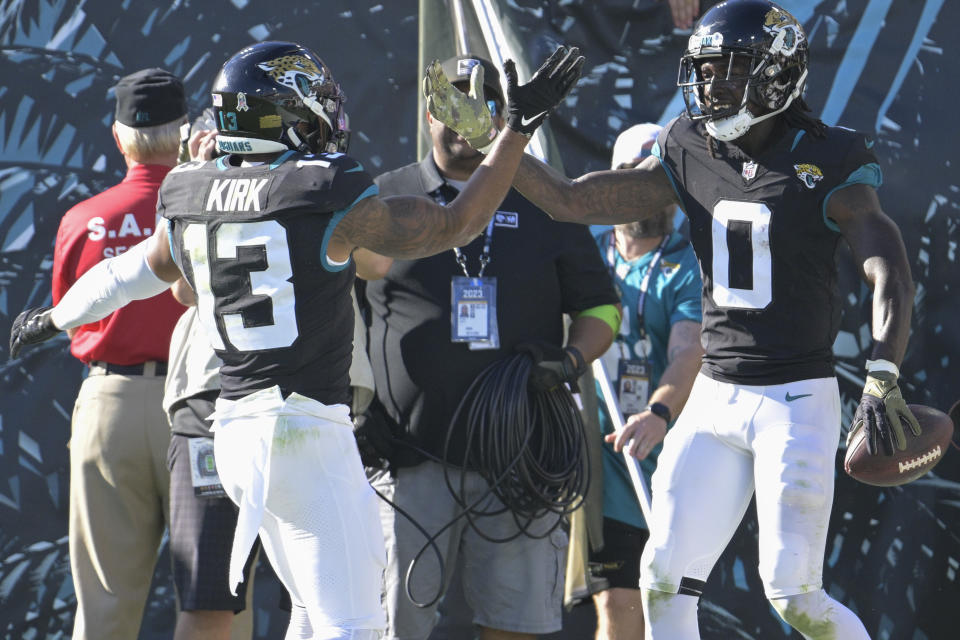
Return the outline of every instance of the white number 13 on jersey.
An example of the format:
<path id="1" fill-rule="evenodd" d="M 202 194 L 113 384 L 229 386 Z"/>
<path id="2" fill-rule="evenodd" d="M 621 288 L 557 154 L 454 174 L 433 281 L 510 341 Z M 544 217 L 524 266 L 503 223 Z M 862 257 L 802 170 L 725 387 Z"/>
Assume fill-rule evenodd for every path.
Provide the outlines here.
<path id="1" fill-rule="evenodd" d="M 772 267 L 770 245 L 770 230 L 771 212 L 764 203 L 720 200 L 713 209 L 712 236 L 713 257 L 712 262 L 712 297 L 716 306 L 732 308 L 763 309 L 772 301 Z M 728 236 L 738 232 L 749 235 L 748 242 L 753 255 L 748 268 L 739 261 L 731 258 Z M 750 270 L 749 278 L 744 272 L 737 281 L 750 283 L 750 288 L 741 288 L 731 285 L 731 268 L 734 263 Z"/>
<path id="2" fill-rule="evenodd" d="M 247 295 L 252 301 L 269 297 L 272 308 L 272 322 L 255 326 L 245 326 L 243 304 L 235 311 L 220 313 L 221 321 L 218 326 L 214 295 L 211 285 L 211 250 L 206 225 L 193 223 L 187 226 L 183 234 L 183 241 L 193 269 L 197 295 L 198 315 L 208 334 L 211 344 L 215 349 L 224 350 L 223 338 L 239 351 L 250 351 L 290 347 L 298 336 L 295 306 L 294 288 L 290 280 L 292 272 L 285 228 L 273 219 L 258 222 L 222 223 L 213 238 L 217 261 L 238 260 L 238 247 L 259 247 L 264 251 L 265 266 L 249 270 L 250 291 Z"/>

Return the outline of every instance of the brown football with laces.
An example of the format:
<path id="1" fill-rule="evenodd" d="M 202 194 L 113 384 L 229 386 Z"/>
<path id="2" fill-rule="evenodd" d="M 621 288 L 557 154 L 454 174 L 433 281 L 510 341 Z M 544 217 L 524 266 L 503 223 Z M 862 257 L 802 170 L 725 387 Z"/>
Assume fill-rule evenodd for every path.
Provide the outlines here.
<path id="1" fill-rule="evenodd" d="M 907 445 L 904 451 L 895 450 L 893 455 L 869 455 L 865 428 L 859 428 L 848 437 L 847 450 L 844 462 L 845 471 L 857 481 L 876 486 L 898 486 L 914 481 L 928 472 L 942 459 L 950 446 L 954 429 L 953 421 L 946 413 L 925 405 L 909 404 L 909 408 L 920 424 L 922 433 L 915 437 L 909 427 L 904 427 Z"/>

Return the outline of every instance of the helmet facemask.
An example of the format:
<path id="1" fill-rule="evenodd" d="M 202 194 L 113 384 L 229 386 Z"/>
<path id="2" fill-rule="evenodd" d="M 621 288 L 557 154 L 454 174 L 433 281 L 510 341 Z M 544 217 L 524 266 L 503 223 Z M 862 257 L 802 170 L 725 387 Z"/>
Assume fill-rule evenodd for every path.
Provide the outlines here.
<path id="1" fill-rule="evenodd" d="M 310 110 L 319 120 L 319 125 L 305 136 L 301 142 L 296 130 L 289 130 L 285 133 L 298 148 L 304 143 L 311 152 L 343 153 L 347 150 L 349 139 L 349 119 L 343 107 L 346 97 L 331 76 L 325 74 L 324 78 L 311 83 L 307 82 L 304 76 L 298 76 L 294 89 L 300 96 L 304 106 Z"/>

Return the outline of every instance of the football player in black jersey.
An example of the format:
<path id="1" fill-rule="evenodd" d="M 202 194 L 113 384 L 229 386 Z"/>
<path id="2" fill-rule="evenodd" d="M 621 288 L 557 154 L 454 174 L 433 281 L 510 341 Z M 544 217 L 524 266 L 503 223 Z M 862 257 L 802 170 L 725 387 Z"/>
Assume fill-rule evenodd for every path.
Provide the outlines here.
<path id="1" fill-rule="evenodd" d="M 351 256 L 360 246 L 397 259 L 423 257 L 470 242 L 483 229 L 506 194 L 529 137 L 577 80 L 584 61 L 576 49 L 558 48 L 526 85 L 518 85 L 512 63 L 508 61 L 507 125 L 458 197 L 444 207 L 425 197 L 382 197 L 362 164 L 344 154 L 347 132 L 343 93 L 326 64 L 313 51 L 289 42 L 262 42 L 243 49 L 226 62 L 212 87 L 220 156 L 214 161 L 185 163 L 172 171 L 160 190 L 158 211 L 166 220 L 146 242 L 87 271 L 54 308 L 28 309 L 15 320 L 11 336 L 11 357 L 24 345 L 47 340 L 63 330 L 102 318 L 129 301 L 155 296 L 184 275 L 197 295 L 198 313 L 221 360 L 222 392 L 213 415 L 217 468 L 225 489 L 240 508 L 230 567 L 230 591 L 242 578 L 242 566 L 258 530 L 269 559 L 294 600 L 288 638 L 374 639 L 384 624 L 380 600 L 384 547 L 375 497 L 366 480 L 354 440 L 347 402 L 354 321 L 350 296 L 355 270 Z M 453 90 L 436 63 L 427 69 L 427 83 L 437 92 Z M 482 69 L 471 78 L 472 90 L 482 92 Z"/>
<path id="2" fill-rule="evenodd" d="M 706 579 L 756 492 L 760 543 L 760 571 L 766 594 L 782 618 L 807 638 L 867 639 L 862 621 L 822 589 L 823 556 L 833 492 L 834 465 L 841 420 L 838 386 L 833 370 L 832 345 L 840 324 L 835 249 L 845 239 L 873 295 L 873 345 L 864 392 L 853 422 L 869 430 L 871 452 L 879 456 L 905 447 L 905 428 L 919 434 L 919 427 L 900 394 L 897 381 L 907 342 L 914 289 L 899 228 L 882 212 L 876 193 L 881 177 L 870 137 L 848 129 L 827 126 L 810 115 L 801 95 L 807 75 L 808 46 L 802 26 L 786 11 L 767 0 L 731 0 L 715 5 L 699 19 L 681 61 L 680 81 L 688 113 L 666 125 L 651 156 L 633 170 L 595 172 L 572 180 L 531 159 L 524 159 L 513 183 L 525 196 L 557 220 L 617 225 L 640 219 L 673 203 L 685 210 L 703 276 L 703 366 L 684 411 L 666 439 L 653 484 L 653 523 L 641 565 L 648 640 L 698 639 L 697 603 Z M 471 132 L 453 121 L 446 123 L 467 138 Z"/>

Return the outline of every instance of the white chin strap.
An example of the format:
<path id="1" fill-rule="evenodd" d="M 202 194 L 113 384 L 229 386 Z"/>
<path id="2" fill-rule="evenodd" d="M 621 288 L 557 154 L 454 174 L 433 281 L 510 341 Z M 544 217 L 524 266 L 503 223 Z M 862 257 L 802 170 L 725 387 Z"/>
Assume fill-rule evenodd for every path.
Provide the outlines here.
<path id="1" fill-rule="evenodd" d="M 752 123 L 756 121 L 753 116 L 749 112 L 746 106 L 743 106 L 737 114 L 718 120 L 708 120 L 705 126 L 709 135 L 715 139 L 722 141 L 729 141 L 740 137 L 748 131 Z"/>
<path id="2" fill-rule="evenodd" d="M 755 116 L 749 112 L 745 102 L 737 114 L 718 120 L 708 120 L 705 125 L 707 131 L 711 137 L 721 141 L 728 141 L 736 139 L 745 134 L 751 126 L 776 115 L 786 110 L 801 92 L 808 72 L 804 70 L 795 88 L 788 97 L 782 107 L 774 111 L 759 116 Z"/>
<path id="3" fill-rule="evenodd" d="M 780 109 L 758 116 L 751 114 L 745 104 L 737 114 L 718 120 L 708 120 L 705 126 L 709 134 L 717 140 L 726 141 L 737 139 L 746 133 L 752 125 L 774 116 L 786 110 L 792 102 L 796 95 L 792 94 Z"/>

